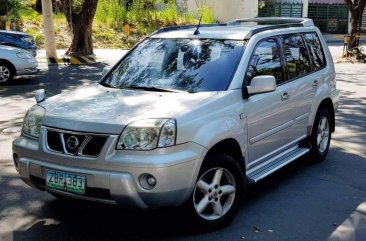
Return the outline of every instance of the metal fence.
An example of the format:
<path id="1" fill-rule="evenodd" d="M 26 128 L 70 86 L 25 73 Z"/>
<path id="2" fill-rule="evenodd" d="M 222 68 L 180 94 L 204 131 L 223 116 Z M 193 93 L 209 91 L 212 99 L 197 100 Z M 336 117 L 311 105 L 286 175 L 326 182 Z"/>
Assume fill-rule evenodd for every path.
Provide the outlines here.
<path id="1" fill-rule="evenodd" d="M 309 4 L 308 11 L 308 17 L 312 19 L 317 27 L 323 32 L 332 33 L 344 34 L 348 32 L 348 16 L 349 12 L 347 6 L 344 4 Z"/>
<path id="2" fill-rule="evenodd" d="M 308 17 L 313 19 L 315 24 L 322 32 L 344 34 L 348 32 L 348 16 L 349 12 L 345 4 L 330 4 L 314 3 L 310 3 L 308 7 Z M 283 1 L 265 1 L 265 6 L 259 8 L 258 15 L 260 17 L 302 17 L 303 4 L 301 0 L 285 0 Z M 366 12 L 365 10 L 363 20 L 363 30 L 366 30 Z"/>
<path id="3" fill-rule="evenodd" d="M 258 16 L 261 17 L 302 17 L 302 13 L 303 5 L 302 1 L 294 0 L 288 0 L 286 1 L 277 2 L 271 1 L 265 1 L 265 6 L 258 9 Z"/>

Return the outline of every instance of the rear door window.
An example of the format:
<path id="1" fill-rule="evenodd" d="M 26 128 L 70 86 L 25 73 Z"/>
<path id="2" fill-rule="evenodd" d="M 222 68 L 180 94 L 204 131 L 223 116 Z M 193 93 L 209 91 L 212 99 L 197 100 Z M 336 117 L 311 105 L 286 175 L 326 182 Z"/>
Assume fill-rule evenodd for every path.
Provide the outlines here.
<path id="1" fill-rule="evenodd" d="M 285 35 L 280 38 L 281 39 L 284 56 L 286 64 L 286 69 L 288 80 L 295 79 L 305 75 L 310 72 L 310 60 L 308 52 L 306 47 L 300 34 L 293 34 L 291 35 Z"/>
<path id="2" fill-rule="evenodd" d="M 277 42 L 275 38 L 270 38 L 261 41 L 257 46 L 254 51 L 247 69 L 247 81 L 248 85 L 254 77 L 262 75 L 271 75 L 275 77 L 277 84 L 283 83 L 283 77 L 281 61 L 279 49 Z"/>
<path id="3" fill-rule="evenodd" d="M 314 71 L 317 71 L 325 67 L 326 65 L 325 57 L 321 42 L 320 42 L 319 38 L 316 33 L 306 33 L 305 35 L 304 33 L 304 38 L 309 49 Z"/>

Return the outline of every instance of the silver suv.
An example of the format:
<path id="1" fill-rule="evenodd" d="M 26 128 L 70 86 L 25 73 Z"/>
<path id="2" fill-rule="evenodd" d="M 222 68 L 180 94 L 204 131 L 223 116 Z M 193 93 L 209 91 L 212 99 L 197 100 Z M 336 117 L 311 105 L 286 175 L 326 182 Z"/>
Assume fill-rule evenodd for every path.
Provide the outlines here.
<path id="1" fill-rule="evenodd" d="M 114 204 L 141 209 L 169 206 L 182 206 L 190 213 L 192 220 L 204 227 L 214 228 L 227 224 L 237 213 L 245 188 L 248 184 L 257 182 L 287 164 L 306 154 L 309 161 L 322 161 L 328 152 L 332 132 L 335 128 L 335 111 L 338 105 L 339 92 L 336 88 L 336 77 L 332 58 L 321 34 L 310 19 L 276 18 L 256 18 L 233 21 L 225 24 L 168 27 L 157 31 L 137 45 L 112 68 L 105 73 L 99 83 L 67 92 L 45 100 L 45 93 L 42 89 L 36 93 L 37 104 L 28 110 L 24 120 L 21 136 L 13 142 L 14 164 L 20 176 L 27 184 L 50 193 L 59 198 L 69 197 Z"/>

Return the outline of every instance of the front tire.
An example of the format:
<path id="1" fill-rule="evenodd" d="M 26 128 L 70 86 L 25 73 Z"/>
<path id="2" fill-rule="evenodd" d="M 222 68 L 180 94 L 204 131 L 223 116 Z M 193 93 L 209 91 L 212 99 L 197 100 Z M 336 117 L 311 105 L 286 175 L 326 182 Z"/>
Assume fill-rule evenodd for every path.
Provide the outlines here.
<path id="1" fill-rule="evenodd" d="M 9 65 L 11 64 L 0 62 L 0 84 L 7 83 L 13 80 L 14 74 L 12 70 L 12 66 Z"/>
<path id="2" fill-rule="evenodd" d="M 243 196 L 245 181 L 243 174 L 239 165 L 233 158 L 225 154 L 220 154 L 207 158 L 204 162 L 199 173 L 193 192 L 187 203 L 188 208 L 194 223 L 198 225 L 198 228 L 210 230 L 223 227 L 232 221 L 238 211 Z"/>
<path id="3" fill-rule="evenodd" d="M 330 143 L 331 137 L 331 118 L 330 114 L 328 110 L 324 108 L 320 110 L 317 114 L 313 127 L 312 133 L 310 137 L 310 142 L 312 147 L 310 153 L 310 155 L 312 162 L 319 162 L 324 160 L 329 150 Z"/>

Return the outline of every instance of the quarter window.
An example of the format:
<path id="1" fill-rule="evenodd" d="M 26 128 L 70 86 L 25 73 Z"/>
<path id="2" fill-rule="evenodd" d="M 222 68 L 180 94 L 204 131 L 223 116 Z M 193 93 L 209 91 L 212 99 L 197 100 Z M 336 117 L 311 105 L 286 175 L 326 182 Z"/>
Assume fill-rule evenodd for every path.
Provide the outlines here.
<path id="1" fill-rule="evenodd" d="M 297 78 L 305 75 L 310 72 L 310 65 L 309 56 L 306 47 L 300 34 L 295 34 L 293 35 L 286 35 L 281 37 L 284 55 L 286 64 L 286 68 L 287 76 L 289 80 Z"/>
<path id="2" fill-rule="evenodd" d="M 249 85 L 253 77 L 263 75 L 271 75 L 275 77 L 277 84 L 283 82 L 283 78 L 282 71 L 280 55 L 278 46 L 275 38 L 272 38 L 261 41 L 257 46 L 251 58 L 247 71 L 247 80 Z"/>
<path id="3" fill-rule="evenodd" d="M 315 33 L 305 33 L 304 36 L 307 45 L 308 45 L 312 61 L 314 71 L 316 71 L 322 69 L 326 65 L 324 53 L 321 42 L 320 41 L 318 37 Z"/>

